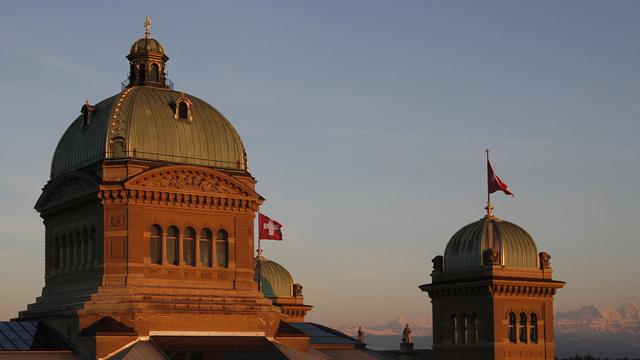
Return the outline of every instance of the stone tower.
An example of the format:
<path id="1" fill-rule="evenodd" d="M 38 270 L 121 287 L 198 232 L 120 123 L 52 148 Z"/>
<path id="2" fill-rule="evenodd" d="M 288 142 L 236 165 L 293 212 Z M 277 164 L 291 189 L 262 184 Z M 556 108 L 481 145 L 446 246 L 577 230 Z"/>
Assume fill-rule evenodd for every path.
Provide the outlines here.
<path id="1" fill-rule="evenodd" d="M 427 292 L 431 299 L 433 311 L 433 343 L 434 359 L 554 359 L 553 310 L 553 297 L 558 289 L 564 286 L 564 282 L 553 280 L 548 253 L 538 252 L 535 242 L 525 230 L 513 223 L 499 219 L 489 213 L 486 217 L 463 227 L 453 235 L 446 247 L 444 256 L 436 256 L 433 260 L 432 283 L 419 286 L 421 290 Z"/>
<path id="2" fill-rule="evenodd" d="M 192 95 L 174 90 L 165 77 L 166 54 L 163 46 L 149 35 L 148 28 L 145 37 L 135 41 L 129 54 L 129 81 L 120 92 L 94 105 L 86 103 L 59 141 L 52 160 L 51 176 L 35 206 L 43 219 L 45 230 L 45 284 L 40 297 L 19 314 L 19 318 L 45 320 L 73 342 L 80 352 L 88 357 L 103 356 L 140 336 L 185 331 L 239 333 L 273 336 L 284 314 L 261 294 L 254 279 L 253 222 L 263 198 L 255 191 L 255 180 L 248 170 L 246 153 L 241 138 L 227 119 L 211 105 Z"/>

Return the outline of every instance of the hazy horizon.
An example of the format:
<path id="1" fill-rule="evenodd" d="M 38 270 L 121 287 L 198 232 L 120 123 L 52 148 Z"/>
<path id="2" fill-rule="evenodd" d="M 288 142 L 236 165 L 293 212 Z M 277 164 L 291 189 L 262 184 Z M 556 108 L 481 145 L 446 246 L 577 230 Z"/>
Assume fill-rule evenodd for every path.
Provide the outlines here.
<path id="1" fill-rule="evenodd" d="M 0 15 L 0 99 L 3 111 L 0 138 L 1 189 L 0 230 L 3 234 L 0 256 L 0 319 L 14 317 L 40 294 L 44 273 L 44 227 L 33 206 L 49 176 L 50 161 L 58 140 L 86 100 L 96 103 L 118 92 L 129 68 L 125 57 L 131 44 L 143 34 L 143 19 L 152 17 L 151 34 L 163 44 L 170 58 L 167 67 L 176 89 L 202 98 L 223 113 L 238 131 L 246 146 L 251 174 L 258 180 L 257 190 L 266 200 L 261 211 L 284 224 L 284 242 L 264 241 L 265 256 L 285 266 L 304 287 L 305 302 L 314 306 L 307 319 L 328 324 L 380 324 L 403 314 L 412 318 L 431 319 L 430 299 L 416 287 L 430 281 L 431 258 L 442 253 L 449 237 L 461 227 L 483 216 L 486 197 L 485 147 L 491 149 L 494 168 L 515 194 L 515 198 L 494 194 L 495 214 L 525 228 L 537 242 L 538 250 L 550 253 L 555 278 L 568 284 L 556 294 L 555 311 L 565 311 L 589 304 L 608 306 L 640 301 L 637 222 L 640 214 L 640 194 L 636 188 L 640 174 L 640 2 L 556 1 L 515 2 L 507 1 L 388 2 L 354 1 L 309 2 L 287 1 L 197 1 L 179 5 L 161 0 L 152 3 L 14 2 L 5 4 Z"/>

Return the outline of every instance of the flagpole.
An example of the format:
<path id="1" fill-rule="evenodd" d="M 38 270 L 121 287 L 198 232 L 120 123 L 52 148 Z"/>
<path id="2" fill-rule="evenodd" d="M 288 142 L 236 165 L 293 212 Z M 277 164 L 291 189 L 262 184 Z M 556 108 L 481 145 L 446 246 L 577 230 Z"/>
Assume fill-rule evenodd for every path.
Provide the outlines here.
<path id="1" fill-rule="evenodd" d="M 492 204 L 490 198 L 489 181 L 489 160 L 489 150 L 487 147 L 486 151 L 487 167 L 487 204 L 485 208 L 487 211 L 487 216 L 490 217 L 492 216 L 493 205 Z"/>

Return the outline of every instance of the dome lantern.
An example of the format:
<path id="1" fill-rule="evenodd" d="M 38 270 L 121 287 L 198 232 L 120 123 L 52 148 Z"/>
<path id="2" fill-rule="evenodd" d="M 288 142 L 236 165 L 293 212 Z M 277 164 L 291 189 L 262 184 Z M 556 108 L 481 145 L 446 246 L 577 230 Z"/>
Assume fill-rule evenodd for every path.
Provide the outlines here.
<path id="1" fill-rule="evenodd" d="M 140 85 L 164 88 L 170 88 L 166 76 L 166 63 L 169 59 L 163 47 L 158 40 L 151 38 L 150 29 L 151 22 L 148 16 L 145 21 L 145 33 L 144 37 L 139 39 L 132 44 L 130 51 L 127 57 L 130 63 L 130 69 L 127 88 Z"/>

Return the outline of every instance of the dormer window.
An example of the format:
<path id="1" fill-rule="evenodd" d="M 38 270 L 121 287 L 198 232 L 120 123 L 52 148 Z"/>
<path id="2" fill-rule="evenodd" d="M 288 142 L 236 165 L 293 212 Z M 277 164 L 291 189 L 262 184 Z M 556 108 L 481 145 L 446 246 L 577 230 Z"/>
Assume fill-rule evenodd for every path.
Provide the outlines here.
<path id="1" fill-rule="evenodd" d="M 92 116 L 96 111 L 96 110 L 87 100 L 83 106 L 82 105 L 81 112 L 82 118 L 83 120 L 82 125 L 83 129 L 87 127 L 90 124 Z"/>
<path id="2" fill-rule="evenodd" d="M 175 102 L 174 114 L 174 118 L 179 121 L 188 122 L 192 122 L 192 114 L 191 109 L 192 103 L 183 93 L 180 98 L 178 98 Z"/>

